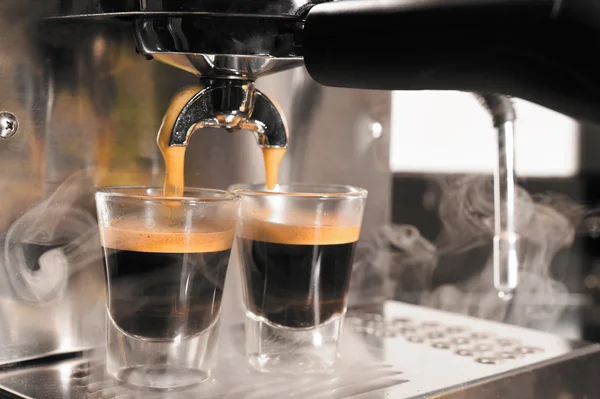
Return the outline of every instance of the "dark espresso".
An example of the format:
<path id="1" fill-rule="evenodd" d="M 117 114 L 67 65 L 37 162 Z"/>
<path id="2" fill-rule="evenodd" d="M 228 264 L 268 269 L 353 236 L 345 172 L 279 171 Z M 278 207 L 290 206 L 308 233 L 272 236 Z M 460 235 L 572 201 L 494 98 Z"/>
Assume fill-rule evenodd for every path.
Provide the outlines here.
<path id="1" fill-rule="evenodd" d="M 169 339 L 189 337 L 204 331 L 217 320 L 234 231 L 209 233 L 201 232 L 184 233 L 165 230 L 148 232 L 135 228 L 134 223 L 121 223 L 117 222 L 103 231 L 109 313 L 116 326 L 128 334 L 150 339 Z"/>
<path id="2" fill-rule="evenodd" d="M 360 227 L 310 226 L 295 226 L 261 222 L 243 223 L 238 236 L 241 264 L 245 285 L 245 293 L 248 310 L 256 316 L 263 317 L 273 324 L 291 328 L 305 328 L 322 324 L 337 315 L 342 314 L 345 308 L 354 252 L 360 231 Z"/>

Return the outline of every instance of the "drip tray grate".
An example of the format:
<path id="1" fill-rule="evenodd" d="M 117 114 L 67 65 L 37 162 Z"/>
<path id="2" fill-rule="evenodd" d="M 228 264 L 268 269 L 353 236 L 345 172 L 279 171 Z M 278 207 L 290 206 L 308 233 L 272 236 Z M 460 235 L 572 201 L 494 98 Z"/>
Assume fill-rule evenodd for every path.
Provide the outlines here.
<path id="1" fill-rule="evenodd" d="M 534 370 L 547 370 L 541 364 L 561 364 L 565 359 L 600 355 L 599 346 L 570 342 L 555 335 L 396 302 L 386 302 L 382 314 L 352 312 L 348 314 L 340 350 L 342 354 L 338 370 L 334 374 L 297 376 L 257 373 L 248 367 L 243 356 L 244 344 L 243 326 L 239 324 L 225 324 L 221 331 L 221 358 L 212 381 L 187 390 L 164 393 L 125 386 L 107 376 L 103 362 L 103 353 L 99 353 L 47 365 L 8 370 L 0 374 L 0 386 L 20 397 L 39 399 L 62 399 L 67 397 L 95 399 L 196 399 L 242 399 L 299 398 L 303 399 L 380 398 L 411 399 L 432 397 L 454 399 L 452 392 L 474 389 L 486 381 L 499 381 L 498 375 L 524 376 L 534 383 L 543 379 L 536 377 Z M 524 389 L 521 381 L 518 389 L 505 398 L 533 398 L 537 396 Z M 569 380 L 558 378 L 550 380 L 553 384 Z M 577 387 L 586 387 L 582 382 Z M 595 356 L 593 365 L 599 360 Z"/>
<path id="2" fill-rule="evenodd" d="M 502 337 L 491 331 L 475 330 L 462 326 L 447 325 L 431 320 L 421 321 L 400 317 L 385 321 L 383 315 L 375 313 L 350 313 L 347 318 L 348 327 L 357 333 L 387 338 L 403 338 L 407 343 L 429 345 L 435 349 L 451 351 L 458 356 L 471 357 L 475 361 L 482 364 L 498 364 L 508 361 L 522 358 L 526 356 L 541 353 L 545 349 L 534 346 L 524 346 L 521 340 Z"/>

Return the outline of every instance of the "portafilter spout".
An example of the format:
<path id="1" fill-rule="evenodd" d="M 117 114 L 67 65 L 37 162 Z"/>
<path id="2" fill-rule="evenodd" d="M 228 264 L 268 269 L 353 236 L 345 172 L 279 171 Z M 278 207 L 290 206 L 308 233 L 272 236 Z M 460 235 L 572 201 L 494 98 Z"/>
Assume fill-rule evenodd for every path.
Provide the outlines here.
<path id="1" fill-rule="evenodd" d="M 176 120 L 169 138 L 169 146 L 187 146 L 193 133 L 202 128 L 209 127 L 223 128 L 230 132 L 246 129 L 254 133 L 261 148 L 287 148 L 287 127 L 283 115 L 275 104 L 264 94 L 255 88 L 254 82 L 236 79 L 212 79 L 210 80 L 203 80 L 204 88 L 195 95 L 183 108 Z"/>
<path id="2" fill-rule="evenodd" d="M 198 76 L 204 88 L 191 98 L 181 111 L 174 124 L 168 142 L 169 146 L 186 146 L 194 132 L 203 127 L 220 127 L 232 133 L 243 128 L 252 131 L 256 137 L 261 148 L 285 148 L 287 144 L 287 130 L 283 115 L 273 101 L 255 87 L 254 81 L 260 77 L 301 65 L 303 60 L 296 53 L 294 35 L 297 30 L 297 20 L 292 17 L 277 17 L 262 15 L 199 14 L 192 12 L 173 14 L 139 15 L 133 20 L 134 36 L 138 51 L 146 57 L 170 65 Z"/>

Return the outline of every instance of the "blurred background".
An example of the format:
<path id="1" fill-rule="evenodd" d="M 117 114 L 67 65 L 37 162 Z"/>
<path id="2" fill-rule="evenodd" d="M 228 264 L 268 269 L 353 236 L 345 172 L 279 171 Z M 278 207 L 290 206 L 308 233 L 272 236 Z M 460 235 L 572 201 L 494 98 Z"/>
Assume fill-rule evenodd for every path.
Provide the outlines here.
<path id="1" fill-rule="evenodd" d="M 514 100 L 517 114 L 516 133 L 516 169 L 520 190 L 517 197 L 518 220 L 525 243 L 521 248 L 520 284 L 512 303 L 505 303 L 497 298 L 492 286 L 493 187 L 491 174 L 496 160 L 495 133 L 489 117 L 470 94 L 454 92 L 395 92 L 392 96 L 390 167 L 392 175 L 392 228 L 385 233 L 384 243 L 374 244 L 392 251 L 378 266 L 385 269 L 384 263 L 389 261 L 389 269 L 381 272 L 396 281 L 389 294 L 400 300 L 559 333 L 567 337 L 598 341 L 598 221 L 597 189 L 598 159 L 594 154 L 599 131 L 544 108 L 521 100 Z"/>

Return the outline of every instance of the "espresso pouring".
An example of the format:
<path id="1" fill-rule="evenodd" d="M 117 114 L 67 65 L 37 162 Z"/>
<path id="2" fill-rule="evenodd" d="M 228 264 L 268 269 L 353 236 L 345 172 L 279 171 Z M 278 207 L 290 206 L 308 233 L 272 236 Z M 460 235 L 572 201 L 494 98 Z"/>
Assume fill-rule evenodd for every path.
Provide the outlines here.
<path id="1" fill-rule="evenodd" d="M 184 170 L 186 146 L 169 146 L 169 141 L 170 135 L 177 118 L 185 105 L 203 88 L 200 86 L 191 86 L 184 89 L 177 93 L 171 101 L 167 109 L 157 136 L 157 144 L 163 157 L 165 164 L 165 169 L 164 196 L 182 196 L 184 191 Z M 265 165 L 266 185 L 268 189 L 274 189 L 277 183 L 279 166 L 286 151 L 286 148 L 273 148 L 263 147 L 262 151 Z"/>
<path id="2" fill-rule="evenodd" d="M 232 230 L 193 231 L 184 233 L 169 224 L 169 217 L 165 214 L 164 226 L 156 226 L 150 232 L 144 225 L 144 220 L 136 218 L 115 220 L 103 230 L 106 270 L 110 285 L 108 303 L 112 320 L 121 330 L 130 335 L 159 340 L 193 336 L 207 329 L 217 320 L 226 272 L 234 235 Z M 171 101 L 163 119 L 157 138 L 157 143 L 165 163 L 164 196 L 179 197 L 184 195 L 184 170 L 186 146 L 169 146 L 169 140 L 172 129 L 184 106 L 201 90 L 202 86 L 191 86 L 180 91 Z M 267 186 L 273 189 L 277 183 L 279 165 L 285 153 L 285 148 L 263 148 Z M 184 297 L 180 296 L 181 281 L 187 281 L 192 290 Z"/>

